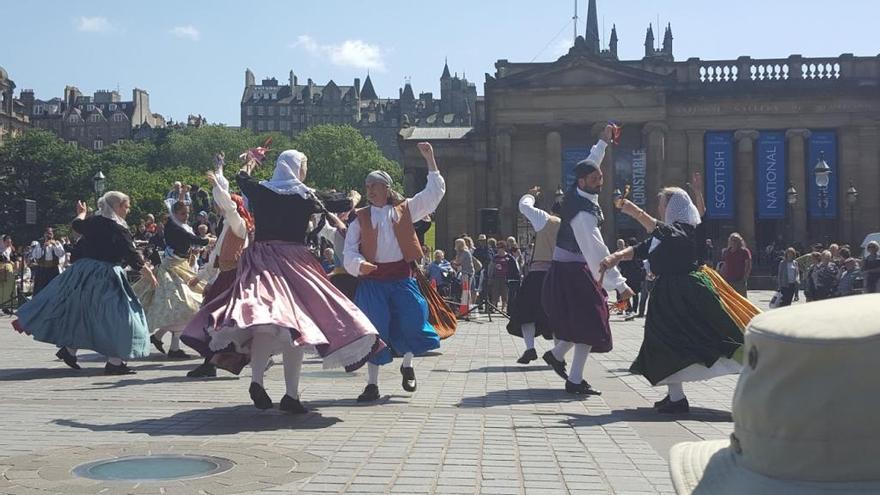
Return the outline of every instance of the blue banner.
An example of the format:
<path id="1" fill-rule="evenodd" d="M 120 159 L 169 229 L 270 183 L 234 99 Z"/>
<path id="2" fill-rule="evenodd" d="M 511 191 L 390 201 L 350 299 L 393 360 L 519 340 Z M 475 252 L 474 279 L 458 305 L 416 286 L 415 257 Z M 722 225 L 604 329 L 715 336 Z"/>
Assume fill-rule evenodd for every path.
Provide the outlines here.
<path id="1" fill-rule="evenodd" d="M 786 179 L 785 166 L 786 162 L 785 145 L 785 135 L 783 131 L 772 131 L 768 132 L 761 132 L 757 142 L 757 186 L 756 190 L 757 208 L 758 219 L 784 219 L 786 210 Z"/>
<path id="2" fill-rule="evenodd" d="M 810 218 L 826 218 L 830 219 L 837 218 L 838 199 L 837 188 L 839 173 L 837 158 L 837 137 L 834 131 L 812 131 L 808 143 L 806 174 L 808 184 L 808 210 Z M 827 187 L 819 188 L 816 183 L 814 170 L 823 152 L 825 161 L 831 169 L 830 180 Z"/>
<path id="3" fill-rule="evenodd" d="M 705 132 L 705 194 L 707 213 L 710 219 L 735 219 L 734 159 L 733 132 Z"/>
<path id="4" fill-rule="evenodd" d="M 589 147 L 571 147 L 563 149 L 562 164 L 562 170 L 563 190 L 567 191 L 570 186 L 575 183 L 574 169 L 577 163 L 585 159 L 589 156 L 591 148 Z"/>

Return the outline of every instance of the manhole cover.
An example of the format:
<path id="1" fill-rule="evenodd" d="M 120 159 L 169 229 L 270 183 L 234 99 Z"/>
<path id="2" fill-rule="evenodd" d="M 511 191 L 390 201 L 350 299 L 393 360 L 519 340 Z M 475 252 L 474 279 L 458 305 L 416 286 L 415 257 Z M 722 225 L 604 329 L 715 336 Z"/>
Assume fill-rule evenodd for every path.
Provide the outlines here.
<path id="1" fill-rule="evenodd" d="M 73 474 L 80 477 L 104 481 L 125 481 L 148 482 L 194 479 L 215 475 L 229 470 L 235 465 L 231 460 L 211 456 L 163 454 L 162 455 L 127 456 L 96 461 L 78 466 L 73 469 Z"/>

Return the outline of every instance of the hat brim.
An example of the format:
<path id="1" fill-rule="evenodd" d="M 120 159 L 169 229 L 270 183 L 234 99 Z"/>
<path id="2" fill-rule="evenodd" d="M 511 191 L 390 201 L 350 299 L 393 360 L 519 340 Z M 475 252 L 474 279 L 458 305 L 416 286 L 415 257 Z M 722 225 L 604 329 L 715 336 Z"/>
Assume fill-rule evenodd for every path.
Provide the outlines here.
<path id="1" fill-rule="evenodd" d="M 750 470 L 738 462 L 737 456 L 730 447 L 729 440 L 678 443 L 670 451 L 670 468 L 673 485 L 678 495 L 700 495 L 706 494 L 719 495 L 774 495 L 793 494 L 804 495 L 880 493 L 880 481 L 862 482 L 817 482 L 784 480 L 768 477 Z"/>

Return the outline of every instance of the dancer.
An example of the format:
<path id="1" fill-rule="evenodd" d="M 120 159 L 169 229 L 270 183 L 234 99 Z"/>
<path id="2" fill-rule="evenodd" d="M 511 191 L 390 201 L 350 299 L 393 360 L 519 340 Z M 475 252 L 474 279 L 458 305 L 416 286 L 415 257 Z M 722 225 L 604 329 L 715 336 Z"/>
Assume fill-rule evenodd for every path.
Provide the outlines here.
<path id="1" fill-rule="evenodd" d="M 435 210 L 445 194 L 445 183 L 438 169 L 431 144 L 422 141 L 418 147 L 427 164 L 428 169 L 427 184 L 424 190 L 409 199 L 402 199 L 391 189 L 392 179 L 385 171 L 370 172 L 365 181 L 367 197 L 371 205 L 357 210 L 357 221 L 351 224 L 345 240 L 344 256 L 346 271 L 360 278 L 354 301 L 367 315 L 379 331 L 382 339 L 404 358 L 400 368 L 403 389 L 411 393 L 418 389 L 412 361 L 414 355 L 438 348 L 440 339 L 436 331 L 428 321 L 428 305 L 413 275 L 413 263 L 421 258 L 422 252 L 413 224 L 415 220 L 423 218 Z M 385 349 L 370 359 L 368 366 L 368 382 L 358 402 L 371 402 L 379 399 L 378 378 L 379 366 L 392 362 L 391 349 Z"/>
<path id="2" fill-rule="evenodd" d="M 87 206 L 79 200 L 76 206 L 76 216 L 71 225 L 74 231 L 83 236 L 78 243 L 78 259 L 29 301 L 19 308 L 13 326 L 16 330 L 33 336 L 35 340 L 60 346 L 56 356 L 73 369 L 80 369 L 76 354 L 79 349 L 93 350 L 108 357 L 103 373 L 107 375 L 123 375 L 136 373 L 122 359 L 147 356 L 149 352 L 147 321 L 143 310 L 128 281 L 122 265 L 126 264 L 134 270 L 140 270 L 146 283 L 156 283 L 152 272 L 135 249 L 132 236 L 124 219 L 130 208 L 130 198 L 121 192 L 109 191 L 99 199 L 97 215 L 86 218 Z"/>
<path id="3" fill-rule="evenodd" d="M 61 268 L 66 254 L 61 243 L 54 239 L 54 230 L 49 226 L 45 231 L 42 244 L 35 243 L 30 255 L 35 264 L 33 275 L 33 295 L 36 295 L 61 273 Z"/>
<path id="4" fill-rule="evenodd" d="M 356 219 L 355 209 L 362 196 L 356 191 L 350 191 L 349 197 L 352 206 L 350 210 L 342 213 L 337 216 L 331 213 L 327 217 L 320 235 L 332 243 L 334 248 L 334 269 L 329 275 L 330 282 L 353 302 L 358 282 L 357 277 L 347 274 L 344 267 L 344 245 L 349 223 Z"/>
<path id="5" fill-rule="evenodd" d="M 626 285 L 626 281 L 616 268 L 611 268 L 604 274 L 600 272 L 600 262 L 609 253 L 599 229 L 605 220 L 597 199 L 604 180 L 601 166 L 606 147 L 612 136 L 613 126 L 608 124 L 603 132 L 602 137 L 592 149 L 589 157 L 576 164 L 574 171 L 576 181 L 564 195 L 561 210 L 561 224 L 557 237 L 551 265 L 546 275 L 542 291 L 542 299 L 549 323 L 558 339 L 556 346 L 544 354 L 543 359 L 564 379 L 566 392 L 579 395 L 599 394 L 583 378 L 583 369 L 590 352 L 608 353 L 612 348 L 606 290 L 617 290 L 621 300 L 629 299 L 633 293 Z M 570 373 L 566 373 L 565 355 L 574 346 L 574 353 Z"/>
<path id="6" fill-rule="evenodd" d="M 175 359 L 187 359 L 191 357 L 180 348 L 180 334 L 188 321 L 195 315 L 202 303 L 203 282 L 190 283 L 196 276 L 190 261 L 190 252 L 193 246 L 206 246 L 210 239 L 198 237 L 187 223 L 189 212 L 189 207 L 186 202 L 188 185 L 179 189 L 177 200 L 171 199 L 165 200 L 171 213 L 164 229 L 164 240 L 167 246 L 165 253 L 160 258 L 160 264 L 156 270 L 157 287 L 143 279 L 134 284 L 133 288 L 144 306 L 150 328 L 157 330 L 150 336 L 150 341 L 161 353 L 165 354 L 162 338 L 166 333 L 172 332 L 171 344 L 166 356 Z"/>
<path id="7" fill-rule="evenodd" d="M 189 285 L 194 286 L 203 281 L 208 284 L 204 290 L 202 308 L 208 311 L 224 306 L 228 301 L 221 297 L 232 285 L 236 278 L 237 265 L 243 251 L 249 243 L 249 238 L 254 228 L 253 218 L 245 207 L 243 198 L 236 194 L 230 194 L 228 182 L 223 174 L 222 160 L 216 171 L 207 173 L 207 178 L 212 187 L 215 211 L 222 216 L 222 229 L 207 262 L 197 274 L 190 281 Z M 216 377 L 216 365 L 211 362 L 214 353 L 210 348 L 210 334 L 207 329 L 187 326 L 180 339 L 205 358 L 205 362 L 186 374 L 190 377 Z"/>
<path id="8" fill-rule="evenodd" d="M 656 279 L 646 317 L 644 339 L 639 354 L 630 368 L 631 373 L 643 375 L 653 386 L 667 385 L 668 395 L 654 406 L 659 413 L 684 413 L 689 411 L 689 405 L 682 386 L 682 382 L 705 380 L 716 376 L 739 373 L 741 356 L 735 356 L 743 344 L 743 333 L 724 306 L 710 279 L 700 268 L 697 262 L 697 250 L 702 247 L 695 234 L 700 221 L 699 212 L 685 191 L 679 188 L 667 187 L 660 192 L 658 213 L 665 220 L 659 221 L 626 199 L 618 200 L 616 207 L 640 223 L 652 235 L 638 246 L 626 248 L 608 256 L 602 262 L 603 269 L 613 269 L 620 261 L 632 259 L 648 260 Z"/>
<path id="9" fill-rule="evenodd" d="M 544 307 L 541 301 L 541 293 L 546 274 L 552 262 L 553 251 L 560 226 L 559 214 L 562 204 L 556 201 L 551 208 L 552 215 L 534 206 L 537 197 L 540 193 L 540 188 L 535 186 L 519 200 L 519 210 L 527 219 L 536 231 L 533 252 L 528 272 L 514 301 L 507 328 L 508 334 L 523 337 L 526 349 L 522 356 L 516 361 L 520 364 L 528 364 L 538 358 L 535 348 L 536 333 L 548 340 L 553 340 L 553 331 L 549 325 Z"/>
<path id="10" fill-rule="evenodd" d="M 258 182 L 250 175 L 259 162 L 250 155 L 235 179 L 246 198 L 255 223 L 253 243 L 242 253 L 234 281 L 229 288 L 199 312 L 188 325 L 186 333 L 211 328 L 210 350 L 219 353 L 211 359 L 217 366 L 236 373 L 249 361 L 253 373 L 249 393 L 255 407 L 267 410 L 274 405 L 264 386 L 264 373 L 272 354 L 282 354 L 286 392 L 280 402 L 280 409 L 292 413 L 304 413 L 308 410 L 300 403 L 299 382 L 305 348 L 315 348 L 322 357 L 324 368 L 345 367 L 349 372 L 362 366 L 371 355 L 384 347 L 375 328 L 361 311 L 328 281 L 321 266 L 305 244 L 310 219 L 313 214 L 326 212 L 312 191 L 303 182 L 307 173 L 307 156 L 297 150 L 288 150 L 279 154 L 271 181 Z M 227 301 L 222 305 L 214 305 L 217 300 Z"/>

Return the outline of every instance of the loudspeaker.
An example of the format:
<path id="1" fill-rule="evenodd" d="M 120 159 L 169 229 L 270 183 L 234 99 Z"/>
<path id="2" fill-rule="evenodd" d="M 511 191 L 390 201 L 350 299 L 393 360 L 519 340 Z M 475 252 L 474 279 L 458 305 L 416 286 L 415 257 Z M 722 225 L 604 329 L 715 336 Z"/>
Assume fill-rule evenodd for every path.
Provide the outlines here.
<path id="1" fill-rule="evenodd" d="M 28 225 L 32 225 L 36 224 L 37 220 L 37 215 L 36 200 L 24 199 L 23 202 L 24 224 Z"/>
<path id="2" fill-rule="evenodd" d="M 498 234 L 500 221 L 499 214 L 499 210 L 496 208 L 482 208 L 480 211 L 480 233 L 487 234 Z"/>

